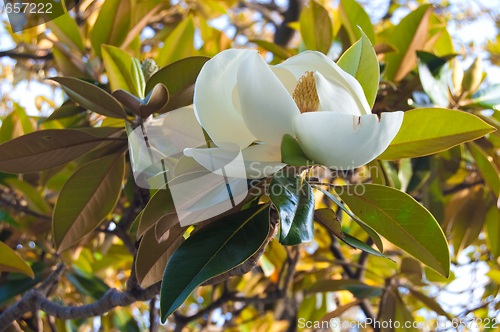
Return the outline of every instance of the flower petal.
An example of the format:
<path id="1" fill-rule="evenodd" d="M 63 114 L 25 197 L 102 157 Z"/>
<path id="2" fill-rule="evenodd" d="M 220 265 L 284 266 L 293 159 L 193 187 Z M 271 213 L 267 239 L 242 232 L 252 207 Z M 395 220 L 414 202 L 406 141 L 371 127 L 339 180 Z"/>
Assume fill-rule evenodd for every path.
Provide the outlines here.
<path id="1" fill-rule="evenodd" d="M 343 70 L 333 61 L 320 52 L 312 51 L 305 51 L 288 59 L 277 67 L 285 68 L 294 74 L 297 79 L 304 75 L 306 71 L 310 71 L 319 72 L 326 77 L 330 76 L 328 80 L 336 80 L 348 90 L 349 90 L 356 101 L 360 110 L 362 111 L 362 114 L 370 114 L 371 110 L 366 99 L 366 97 L 362 88 L 358 81 L 352 76 Z M 325 109 L 325 105 L 321 106 Z"/>
<path id="2" fill-rule="evenodd" d="M 316 83 L 316 87 L 322 111 L 328 111 L 346 114 L 357 115 L 359 116 L 365 114 L 364 110 L 360 109 L 355 97 L 351 93 L 348 89 L 337 80 L 328 77 L 328 79 L 318 72 L 315 72 L 314 75 Z"/>
<path id="3" fill-rule="evenodd" d="M 288 91 L 261 56 L 255 51 L 244 60 L 238 69 L 237 82 L 240 101 L 241 111 L 245 123 L 252 134 L 260 140 L 269 144 L 279 146 L 283 135 L 293 133 L 293 119 L 300 114 L 300 112 Z"/>
<path id="4" fill-rule="evenodd" d="M 281 161 L 280 147 L 266 144 L 258 144 L 246 148 L 240 151 L 236 150 L 226 146 L 226 149 L 219 148 L 199 149 L 187 149 L 183 152 L 186 156 L 191 157 L 208 170 L 216 174 L 225 176 L 238 178 L 257 179 L 266 177 L 276 172 L 285 166 Z"/>
<path id="5" fill-rule="evenodd" d="M 333 169 L 352 169 L 363 165 L 371 161 L 381 154 L 389 145 L 400 129 L 403 119 L 403 112 L 399 111 L 391 113 L 382 113 L 380 121 L 377 115 L 370 115 L 356 116 L 331 112 L 317 112 L 301 114 L 294 122 L 294 129 L 300 145 L 308 157 L 321 164 Z"/>
<path id="6" fill-rule="evenodd" d="M 236 82 L 238 68 L 244 59 L 254 51 L 249 50 L 229 49 L 218 54 L 204 65 L 196 81 L 194 92 L 194 98 L 193 102 L 197 119 L 215 143 L 228 142 L 236 144 L 242 148 L 246 147 L 256 140 L 255 136 L 248 130 L 242 117 L 233 105 L 232 95 Z"/>

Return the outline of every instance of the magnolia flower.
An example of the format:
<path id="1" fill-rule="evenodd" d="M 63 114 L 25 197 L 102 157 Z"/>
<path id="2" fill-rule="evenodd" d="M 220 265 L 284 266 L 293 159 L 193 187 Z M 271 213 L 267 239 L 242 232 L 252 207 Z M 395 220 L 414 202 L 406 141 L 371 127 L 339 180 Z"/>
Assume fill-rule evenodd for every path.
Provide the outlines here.
<path id="1" fill-rule="evenodd" d="M 280 145 L 284 134 L 289 134 L 296 137 L 305 154 L 311 159 L 330 168 L 338 170 L 359 167 L 373 160 L 385 150 L 400 129 L 403 119 L 403 112 L 383 113 L 380 118 L 372 114 L 361 85 L 356 79 L 344 71 L 333 61 L 320 52 L 304 52 L 290 58 L 283 63 L 275 66 L 269 66 L 256 50 L 229 49 L 220 53 L 204 65 L 196 81 L 194 96 L 194 108 L 197 119 L 213 141 L 220 148 L 206 149 L 186 149 L 184 153 L 206 166 L 207 162 L 203 157 L 209 154 L 224 156 L 224 146 L 232 145 L 240 148 L 251 178 L 271 174 L 284 166 L 281 162 Z"/>

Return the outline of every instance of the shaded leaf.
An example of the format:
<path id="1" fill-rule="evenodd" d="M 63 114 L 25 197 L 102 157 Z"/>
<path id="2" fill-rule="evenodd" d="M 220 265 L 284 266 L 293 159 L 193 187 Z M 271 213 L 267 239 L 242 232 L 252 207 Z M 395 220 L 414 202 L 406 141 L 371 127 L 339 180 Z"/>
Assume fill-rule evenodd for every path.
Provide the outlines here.
<path id="1" fill-rule="evenodd" d="M 153 195 L 144 209 L 137 231 L 137 238 L 141 237 L 163 217 L 170 213 L 174 212 L 175 208 L 173 200 L 169 188 L 159 190 Z"/>
<path id="2" fill-rule="evenodd" d="M 34 272 L 28 264 L 22 259 L 20 255 L 13 250 L 4 243 L 0 241 L 0 272 L 16 272 L 21 273 L 27 275 L 33 279 L 35 278 Z"/>
<path id="3" fill-rule="evenodd" d="M 342 228 L 340 222 L 337 218 L 335 212 L 329 208 L 319 209 L 314 211 L 314 219 L 327 229 L 331 233 L 340 239 L 344 239 L 344 233 L 342 232 Z"/>
<path id="4" fill-rule="evenodd" d="M 99 15 L 93 26 L 90 39 L 91 41 L 92 47 L 97 56 L 101 57 L 101 45 L 106 44 L 108 45 L 119 46 L 124 42 L 129 30 L 131 15 L 131 6 L 129 0 L 105 0 L 99 12 Z"/>
<path id="5" fill-rule="evenodd" d="M 418 59 L 419 76 L 424 90 L 434 104 L 445 107 L 449 105 L 448 94 L 448 79 L 449 69 L 446 65 L 446 61 L 430 53 L 418 51 L 417 53 Z"/>
<path id="6" fill-rule="evenodd" d="M 500 109 L 500 84 L 495 84 L 489 86 L 484 89 L 482 89 L 473 94 L 472 98 L 473 104 L 481 106 L 487 108 L 491 108 Z"/>
<path id="7" fill-rule="evenodd" d="M 153 89 L 146 98 L 146 105 L 140 105 L 139 108 L 142 118 L 146 118 L 155 113 L 164 113 L 163 108 L 166 107 L 169 100 L 169 93 L 167 89 L 163 84 L 159 83 Z"/>
<path id="8" fill-rule="evenodd" d="M 488 240 L 489 248 L 492 254 L 496 257 L 500 257 L 500 214 L 496 206 L 492 206 L 486 215 L 486 232 Z"/>
<path id="9" fill-rule="evenodd" d="M 109 289 L 109 286 L 100 278 L 93 274 L 80 269 L 73 265 L 74 272 L 70 272 L 65 275 L 68 280 L 82 293 L 86 295 L 91 297 L 95 301 L 100 300 Z"/>
<path id="10" fill-rule="evenodd" d="M 118 200 L 120 193 L 125 170 L 125 164 L 124 155 L 118 154 L 104 157 L 86 164 L 77 170 L 65 184 L 60 193 L 53 213 L 53 231 L 55 247 L 59 253 L 76 243 L 96 228 L 108 214 L 112 212 Z"/>
<path id="11" fill-rule="evenodd" d="M 344 242 L 349 245 L 353 247 L 369 253 L 373 255 L 390 259 L 390 258 L 386 256 L 377 250 L 372 247 L 368 245 L 364 242 L 350 235 L 351 234 L 344 233 L 344 238 L 340 239 Z"/>
<path id="12" fill-rule="evenodd" d="M 288 134 L 284 134 L 281 145 L 281 150 L 282 162 L 286 164 L 297 166 L 309 166 L 317 164 L 308 158 L 303 151 L 298 142 L 295 138 Z"/>
<path id="13" fill-rule="evenodd" d="M 499 176 L 500 172 L 498 168 L 494 162 L 492 157 L 488 156 L 488 154 L 480 147 L 472 142 L 467 144 L 468 148 L 475 160 L 481 174 L 497 199 L 500 197 L 500 178 Z"/>
<path id="14" fill-rule="evenodd" d="M 300 18 L 300 29 L 303 42 L 308 50 L 319 51 L 325 54 L 327 54 L 333 41 L 332 23 L 328 11 L 323 6 L 315 1 L 310 1 L 303 9 Z"/>
<path id="15" fill-rule="evenodd" d="M 163 322 L 178 308 L 198 285 L 243 263 L 257 251 L 267 238 L 269 231 L 269 204 L 252 207 L 220 219 L 204 227 L 190 236 L 186 241 L 181 244 L 171 257 L 167 265 L 163 278 L 161 292 L 161 318 Z M 203 247 L 202 256 L 199 249 Z"/>
<path id="16" fill-rule="evenodd" d="M 483 136 L 495 130 L 495 129 L 476 116 L 460 111 L 438 108 L 423 108 L 405 112 L 402 126 L 398 133 L 389 146 L 378 158 L 384 160 L 392 160 L 404 158 L 413 158 L 436 153 L 449 149 L 457 145 Z"/>

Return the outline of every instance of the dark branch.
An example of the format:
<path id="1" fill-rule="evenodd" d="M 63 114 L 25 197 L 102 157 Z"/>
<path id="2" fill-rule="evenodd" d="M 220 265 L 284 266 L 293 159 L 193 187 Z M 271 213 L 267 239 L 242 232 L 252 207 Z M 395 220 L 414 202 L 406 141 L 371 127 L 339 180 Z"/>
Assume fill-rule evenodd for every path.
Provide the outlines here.
<path id="1" fill-rule="evenodd" d="M 284 14 L 283 21 L 279 27 L 277 27 L 274 38 L 274 42 L 278 45 L 283 47 L 287 47 L 293 36 L 296 31 L 288 26 L 289 23 L 298 21 L 305 1 L 303 0 L 289 0 L 289 4 L 288 8 Z"/>
<path id="2" fill-rule="evenodd" d="M 38 55 L 26 53 L 17 53 L 16 51 L 12 50 L 8 50 L 6 51 L 1 51 L 0 53 L 0 57 L 6 57 L 4 56 L 10 57 L 13 59 L 23 59 L 44 60 L 49 60 L 53 59 L 53 55 L 52 53 L 48 53 L 44 55 Z"/>

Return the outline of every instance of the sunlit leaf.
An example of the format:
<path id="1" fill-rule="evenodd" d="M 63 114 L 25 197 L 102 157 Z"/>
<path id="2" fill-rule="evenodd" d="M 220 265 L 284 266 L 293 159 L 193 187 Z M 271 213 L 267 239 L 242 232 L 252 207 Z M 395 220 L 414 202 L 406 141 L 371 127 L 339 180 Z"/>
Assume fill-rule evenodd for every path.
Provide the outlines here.
<path id="1" fill-rule="evenodd" d="M 123 43 L 128 33 L 131 21 L 131 7 L 130 0 L 105 0 L 99 12 L 99 15 L 93 27 L 90 39 L 91 41 L 92 47 L 97 56 L 101 57 L 101 45 L 106 44 L 108 45 L 119 46 Z"/>
<path id="2" fill-rule="evenodd" d="M 358 27 L 360 27 L 364 32 L 369 40 L 371 44 L 375 44 L 375 34 L 373 26 L 368 15 L 360 4 L 354 0 L 341 0 L 339 9 L 340 13 L 340 17 L 343 25 L 347 32 L 352 45 L 363 36 L 362 35 Z"/>
<path id="3" fill-rule="evenodd" d="M 30 266 L 21 258 L 21 256 L 9 247 L 4 243 L 0 241 L 0 272 L 16 272 L 25 274 L 33 278 L 35 277 L 34 273 Z"/>
<path id="4" fill-rule="evenodd" d="M 315 1 L 310 1 L 303 9 L 300 18 L 300 29 L 303 41 L 307 49 L 321 52 L 327 54 L 333 41 L 333 35 L 331 19 L 327 10 L 320 4 Z"/>

